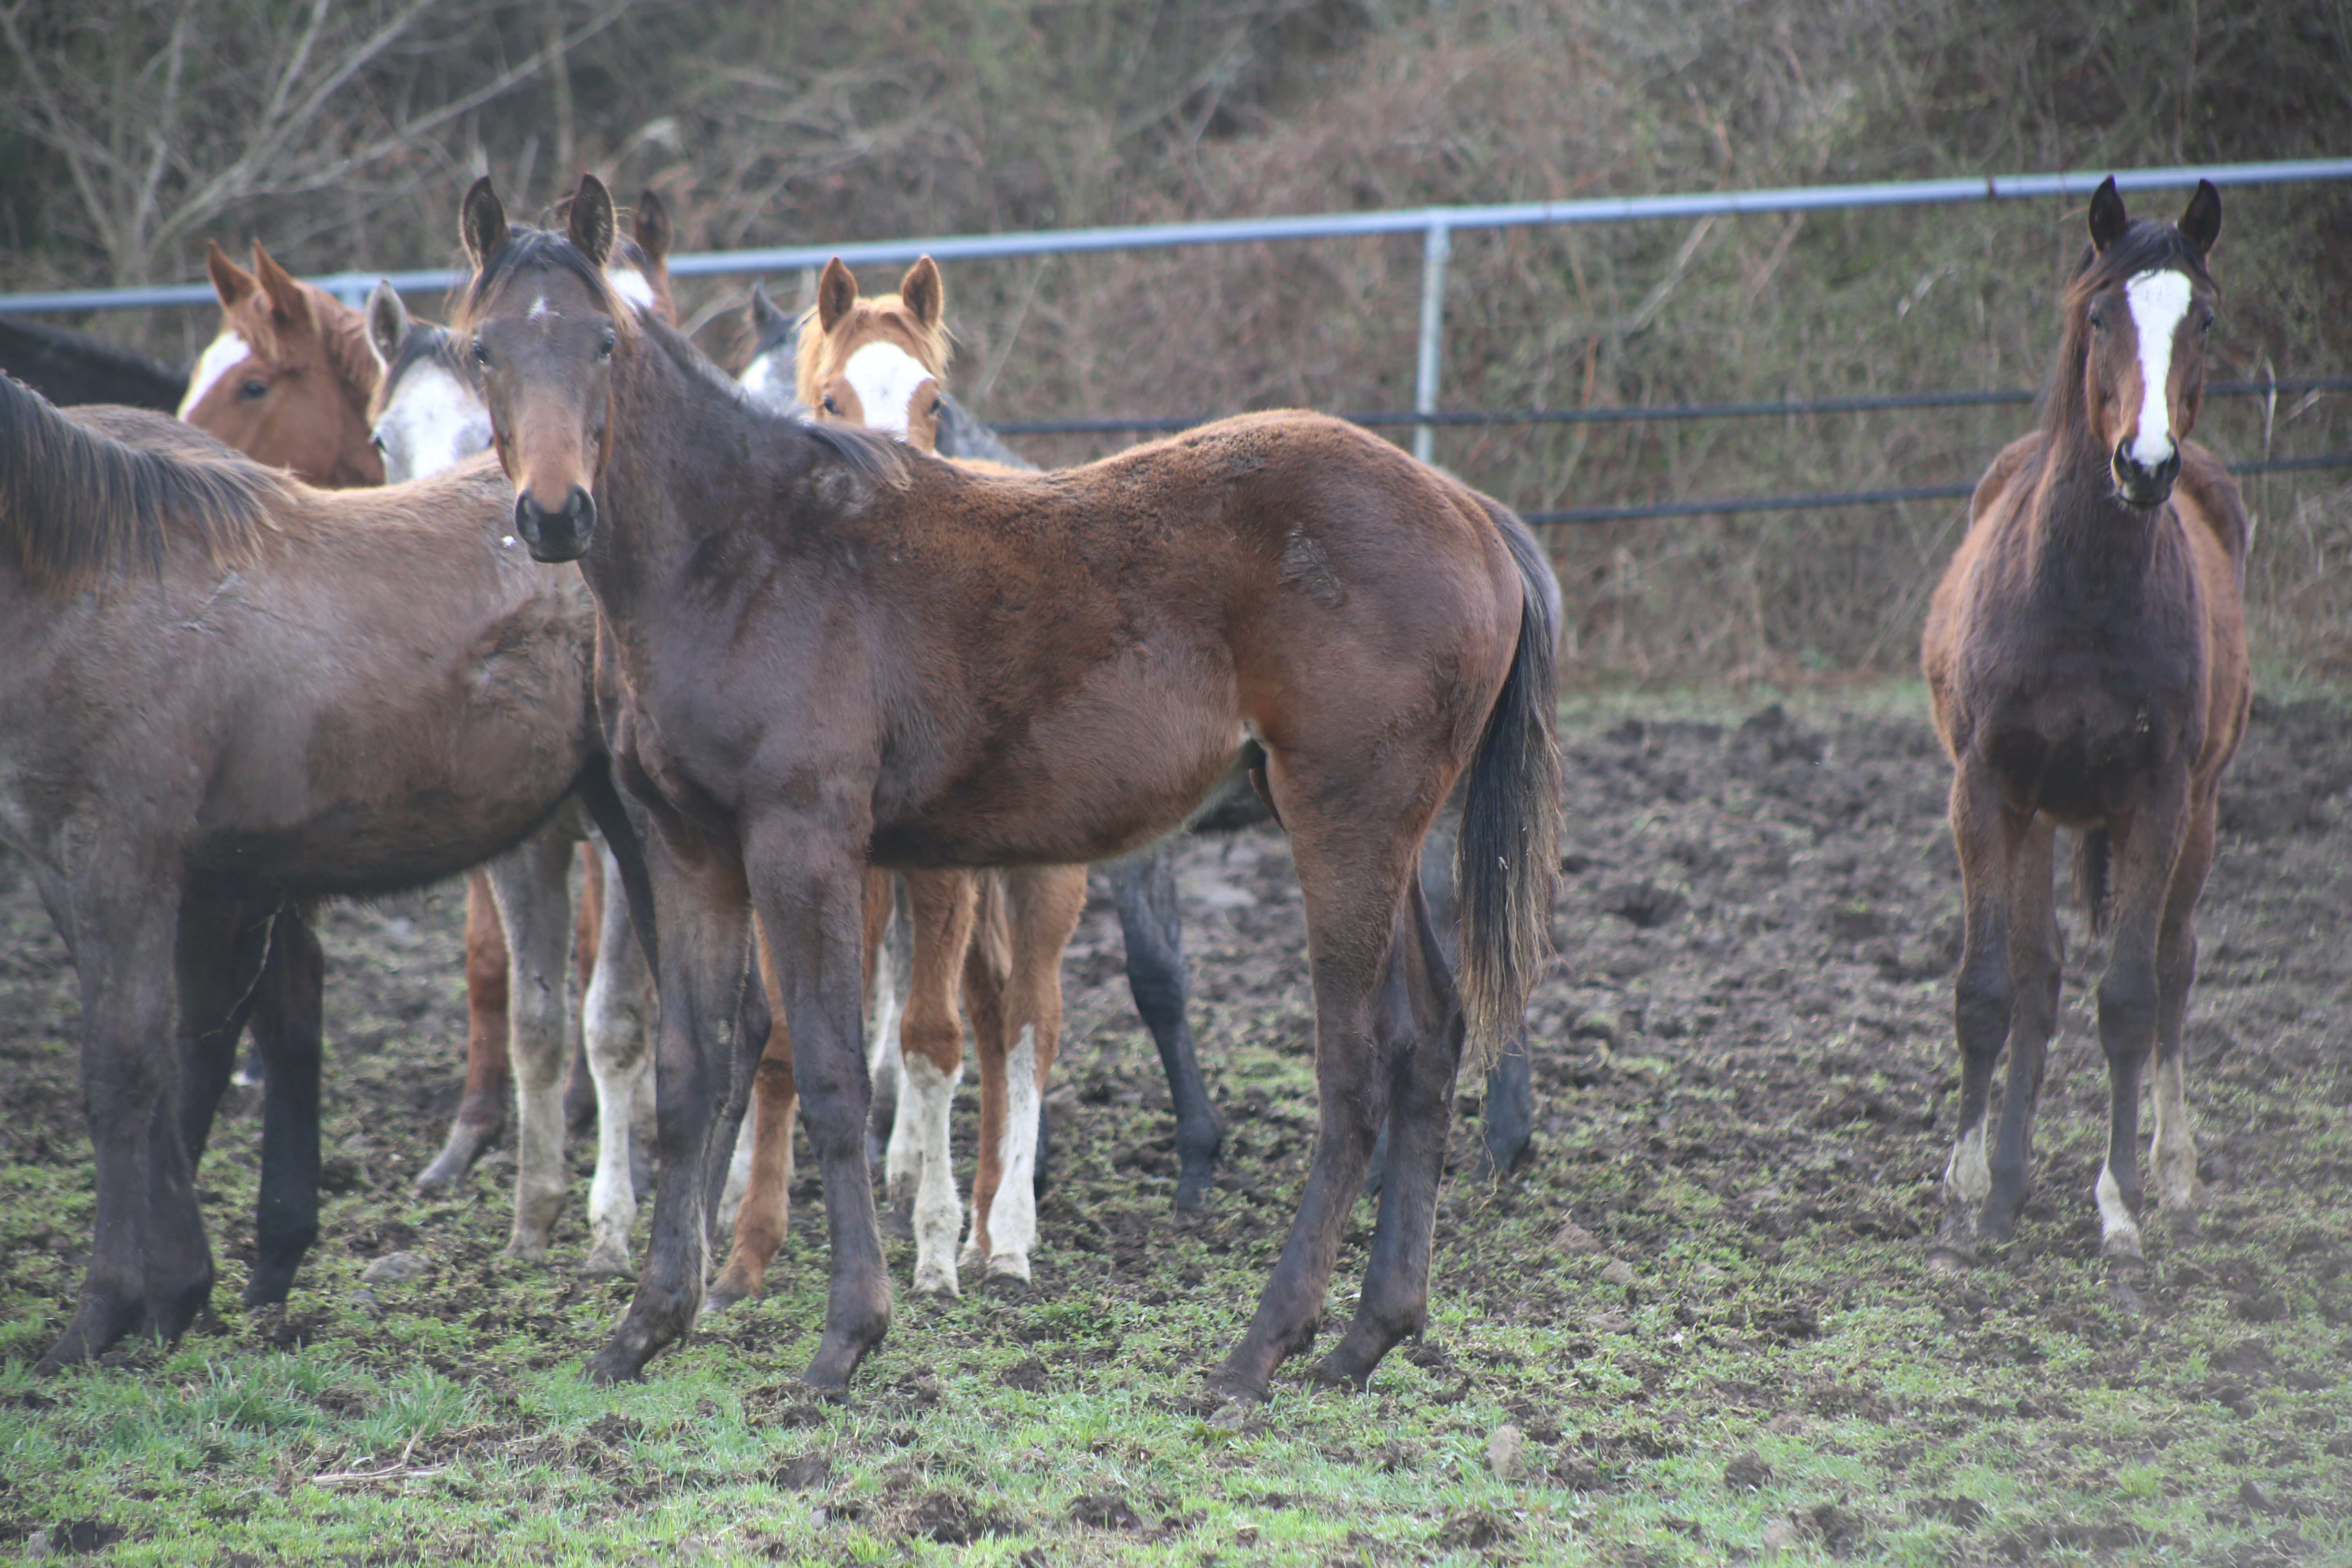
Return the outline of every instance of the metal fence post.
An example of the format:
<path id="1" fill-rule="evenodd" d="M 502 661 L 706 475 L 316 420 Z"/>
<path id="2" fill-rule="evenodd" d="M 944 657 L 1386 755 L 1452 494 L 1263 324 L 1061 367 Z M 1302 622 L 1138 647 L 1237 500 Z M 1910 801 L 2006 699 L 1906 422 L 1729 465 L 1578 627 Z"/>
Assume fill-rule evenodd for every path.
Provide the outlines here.
<path id="1" fill-rule="evenodd" d="M 1419 337 L 1415 402 L 1415 412 L 1425 416 L 1436 412 L 1443 333 L 1444 289 L 1445 268 L 1450 257 L 1450 227 L 1444 220 L 1433 218 L 1424 231 L 1424 262 Z M 1424 463 L 1432 460 L 1434 426 L 1425 419 L 1415 426 L 1412 455 Z"/>

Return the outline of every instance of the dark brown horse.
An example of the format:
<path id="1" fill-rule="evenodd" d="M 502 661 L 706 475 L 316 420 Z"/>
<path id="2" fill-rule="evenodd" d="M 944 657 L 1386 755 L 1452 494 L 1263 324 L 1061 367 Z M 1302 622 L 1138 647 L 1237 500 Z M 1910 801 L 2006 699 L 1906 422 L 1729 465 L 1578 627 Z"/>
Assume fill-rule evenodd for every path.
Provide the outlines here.
<path id="1" fill-rule="evenodd" d="M 2089 205 L 2089 245 L 2064 290 L 2063 335 L 2036 429 L 1997 457 L 1973 495 L 1970 527 L 1933 599 L 1922 647 L 1937 728 L 1956 765 L 1950 816 L 1964 879 L 1966 937 L 1954 1007 L 1963 1072 L 1958 1134 L 1943 1179 L 1946 1217 L 1933 1257 L 1946 1267 L 1972 1261 L 1979 1238 L 2010 1236 L 2030 1184 L 2032 1123 L 2059 998 L 2062 945 L 2053 894 L 2053 836 L 2062 826 L 2081 834 L 2076 879 L 2095 928 L 2112 926 L 2112 951 L 2097 992 L 2099 1033 L 2110 1072 L 2109 1140 L 2095 1190 L 2105 1254 L 2125 1269 L 2141 1264 L 2142 1181 L 2135 1148 L 2142 1074 L 2154 1051 L 2155 1125 L 2151 1154 L 2159 1205 L 2179 1227 L 2192 1230 L 2201 1194 L 2184 1089 L 2182 1019 L 2196 962 L 2191 915 L 2213 854 L 2217 787 L 2242 734 L 2251 690 L 2240 594 L 2249 528 L 2235 484 L 2210 453 L 2187 440 L 2199 409 L 2214 295 L 2206 263 L 2220 226 L 2219 194 L 2202 182 L 2177 224 L 2129 220 L 2111 179 Z M 2005 1040 L 2011 1055 L 1997 1142 L 1988 1153 L 1986 1130 L 1992 1071 Z"/>
<path id="2" fill-rule="evenodd" d="M 864 896 L 868 868 L 1089 863 L 1128 852 L 1179 826 L 1256 740 L 1265 759 L 1255 780 L 1290 834 L 1307 915 L 1322 1129 L 1299 1212 L 1248 1331 L 1212 1379 L 1216 1393 L 1260 1397 L 1280 1361 L 1312 1342 L 1345 1218 L 1384 1120 L 1391 1155 L 1355 1322 L 1315 1375 L 1360 1385 L 1389 1347 L 1425 1321 L 1432 1227 L 1456 1072 L 1465 1051 L 1480 1071 L 1520 1013 L 1542 946 L 1558 823 L 1553 668 L 1538 561 L 1497 506 L 1344 422 L 1294 412 L 1235 418 L 1083 468 L 1043 476 L 978 475 L 843 426 L 803 425 L 761 412 L 676 332 L 625 308 L 603 278 L 614 217 L 604 186 L 583 179 L 562 235 L 510 227 L 486 180 L 467 194 L 460 227 L 475 268 L 455 325 L 480 366 L 498 451 L 518 483 L 517 531 L 543 560 L 578 560 L 614 637 L 617 671 L 614 758 L 653 819 L 652 881 L 659 924 L 658 1143 L 665 1170 L 706 1159 L 720 1031 L 755 917 L 775 952 L 806 1123 L 823 1171 L 834 1273 L 825 1326 L 806 1381 L 839 1391 L 889 1324 L 890 1298 L 863 1152 L 869 1089 L 860 1043 Z M 635 1300 L 591 1373 L 626 1377 L 692 1324 L 704 1295 L 703 1194 L 691 1183 L 664 1183 Z M 1467 769 L 1459 997 L 1415 877 L 1416 850 L 1451 785 Z"/>
<path id="3" fill-rule="evenodd" d="M 491 464 L 394 489 L 318 490 L 236 455 L 176 420 L 116 408 L 67 416 L 0 377 L 0 835 L 26 856 L 80 973 L 83 1077 L 98 1171 L 93 1243 L 79 1304 L 43 1369 L 93 1356 L 134 1329 L 175 1337 L 206 1302 L 214 1270 L 191 1181 L 232 1048 L 289 906 L 331 895 L 386 892 L 443 878 L 514 845 L 578 787 L 609 834 L 633 838 L 607 774 L 579 622 L 587 606 L 575 574 L 535 566 L 511 541 L 511 489 Z M 280 1300 L 316 1229 L 316 1018 L 306 1059 L 271 1059 L 264 1196 L 248 1301 Z"/>

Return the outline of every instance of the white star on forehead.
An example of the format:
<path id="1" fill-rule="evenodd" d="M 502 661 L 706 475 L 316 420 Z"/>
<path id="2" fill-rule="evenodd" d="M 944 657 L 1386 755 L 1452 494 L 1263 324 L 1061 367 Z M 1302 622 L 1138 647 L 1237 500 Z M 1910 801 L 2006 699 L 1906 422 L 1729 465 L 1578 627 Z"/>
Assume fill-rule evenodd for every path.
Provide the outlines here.
<path id="1" fill-rule="evenodd" d="M 195 365 L 186 392 L 177 410 L 179 418 L 185 419 L 189 413 L 229 370 L 250 356 L 250 348 L 238 333 L 227 330 L 208 345 Z"/>

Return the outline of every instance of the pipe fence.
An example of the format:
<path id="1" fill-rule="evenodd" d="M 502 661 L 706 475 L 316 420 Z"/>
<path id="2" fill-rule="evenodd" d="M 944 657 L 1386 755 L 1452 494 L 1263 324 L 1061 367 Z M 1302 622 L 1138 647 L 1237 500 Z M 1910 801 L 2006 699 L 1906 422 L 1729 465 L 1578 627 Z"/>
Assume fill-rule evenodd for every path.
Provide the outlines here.
<path id="1" fill-rule="evenodd" d="M 1360 424 L 1412 426 L 1414 456 L 1428 461 L 1437 428 L 1463 425 L 1738 417 L 2029 401 L 2032 392 L 1937 392 L 1805 403 L 1478 412 L 1441 410 L 1437 399 L 1443 355 L 1444 277 L 1454 231 L 2043 198 L 2086 198 L 2109 172 L 2075 171 L 1833 185 L 1421 208 L 802 246 L 672 256 L 667 264 L 673 277 L 740 276 L 818 268 L 836 255 L 851 266 L 909 262 L 925 253 L 940 261 L 1420 233 L 1423 255 L 1413 409 L 1351 415 Z M 2352 157 L 2114 171 L 2111 175 L 2122 192 L 2189 187 L 2201 178 L 2221 186 L 2352 179 Z M 1920 489 L 1853 491 L 1828 497 L 1755 497 L 1530 514 L 1530 521 L 1570 522 L 1928 499 L 1968 493 L 1968 487 L 1925 487 Z M 0 295 L 0 314 L 208 305 L 216 298 L 208 284 Z M 403 292 L 446 290 L 464 279 L 449 269 L 375 273 L 346 271 L 309 279 L 351 304 L 359 305 L 382 275 Z M 1144 432 L 1187 427 L 1197 419 L 1013 421 L 996 426 L 1005 434 Z M 2239 471 L 2352 465 L 2352 453 L 2239 466 Z M 2352 378 L 2326 377 L 2276 383 L 2275 390 L 2342 390 Z M 2243 384 L 2237 395 L 2273 391 L 2266 384 Z"/>

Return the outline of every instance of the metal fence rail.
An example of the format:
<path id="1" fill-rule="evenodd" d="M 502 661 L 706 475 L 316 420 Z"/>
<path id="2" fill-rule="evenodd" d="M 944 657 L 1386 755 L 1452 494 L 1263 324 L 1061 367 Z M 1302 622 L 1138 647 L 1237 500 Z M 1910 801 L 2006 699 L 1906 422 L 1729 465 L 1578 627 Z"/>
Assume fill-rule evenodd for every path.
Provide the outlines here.
<path id="1" fill-rule="evenodd" d="M 909 261 L 923 254 L 948 260 L 1421 233 L 1424 242 L 1413 410 L 1362 416 L 1362 423 L 1412 426 L 1414 455 L 1427 461 L 1440 426 L 1506 421 L 1561 422 L 1832 411 L 1828 402 L 1804 409 L 1775 405 L 1731 405 L 1669 414 L 1615 409 L 1530 411 L 1494 416 L 1438 408 L 1445 272 L 1454 231 L 2089 195 L 2109 171 L 2075 171 L 1833 185 L 1421 208 L 815 245 L 672 256 L 667 264 L 674 277 L 760 274 L 820 267 L 835 255 L 854 265 Z M 2121 191 L 2176 188 L 2204 179 L 2221 186 L 2352 179 L 2352 157 L 2114 171 L 2112 176 Z M 0 314 L 212 304 L 215 297 L 207 284 L 0 295 Z M 1190 421 L 1035 421 L 1001 426 L 1008 433 L 1181 428 Z M 310 279 L 356 306 L 380 275 L 349 270 Z M 445 290 L 463 279 L 450 269 L 425 269 L 387 274 L 402 291 Z M 1873 406 L 1932 406 L 2011 400 L 2011 394 L 1925 393 L 1911 403 L 1868 404 Z"/>

